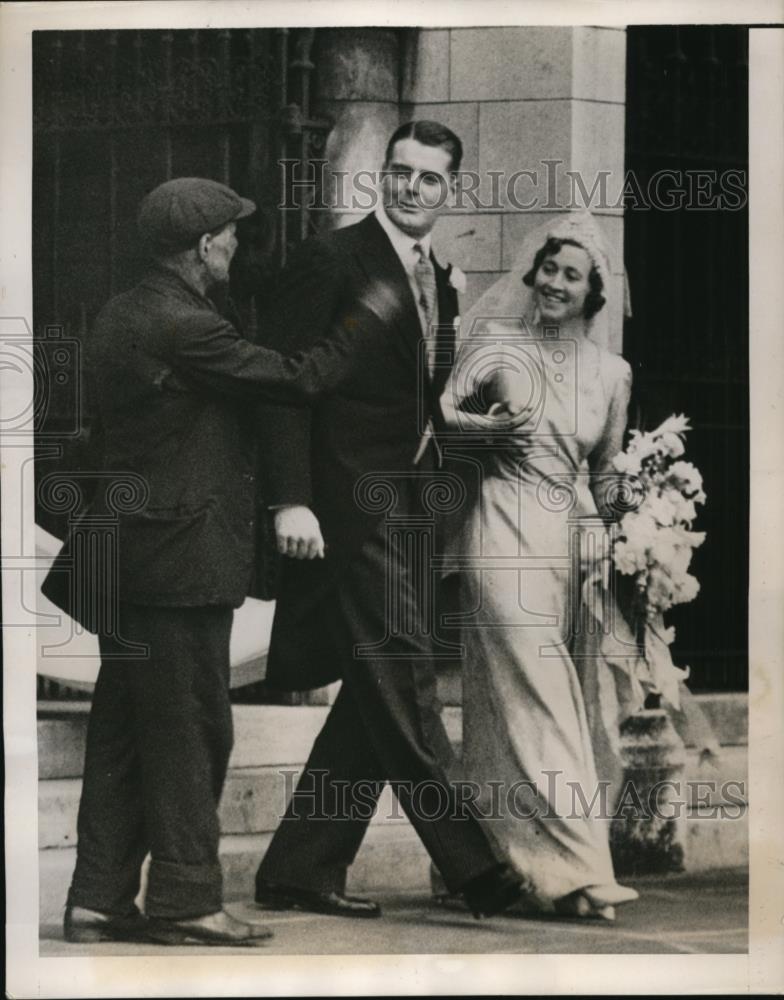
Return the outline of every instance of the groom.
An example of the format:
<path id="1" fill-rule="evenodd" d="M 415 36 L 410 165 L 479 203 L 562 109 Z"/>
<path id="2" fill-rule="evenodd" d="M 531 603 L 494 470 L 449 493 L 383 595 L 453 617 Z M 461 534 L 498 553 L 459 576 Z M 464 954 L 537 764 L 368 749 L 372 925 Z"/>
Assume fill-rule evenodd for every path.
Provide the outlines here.
<path id="1" fill-rule="evenodd" d="M 453 755 L 439 714 L 429 638 L 413 629 L 390 630 L 393 599 L 398 620 L 422 620 L 421 566 L 405 546 L 387 543 L 383 512 L 373 502 L 373 487 L 394 497 L 394 517 L 399 525 L 426 514 L 421 491 L 439 464 L 434 436 L 443 422 L 438 403 L 448 372 L 433 361 L 454 348 L 457 293 L 430 251 L 431 228 L 449 203 L 462 154 L 461 140 L 447 128 L 432 121 L 415 121 L 399 127 L 388 142 L 381 187 L 382 203 L 360 223 L 308 240 L 283 276 L 273 307 L 258 325 L 271 334 L 267 342 L 286 352 L 303 349 L 332 324 L 358 332 L 365 359 L 361 373 L 311 411 L 269 407 L 260 429 L 267 456 L 267 498 L 274 515 L 279 550 L 285 555 L 268 662 L 268 684 L 290 690 L 318 687 L 339 678 L 343 682 L 283 819 L 257 871 L 256 901 L 267 908 L 296 908 L 353 917 L 378 917 L 377 903 L 345 895 L 346 872 L 354 859 L 385 782 L 391 782 L 402 806 L 452 892 L 462 893 L 475 916 L 496 914 L 519 898 L 519 881 L 500 860 L 472 812 L 459 801 L 448 775 Z"/>

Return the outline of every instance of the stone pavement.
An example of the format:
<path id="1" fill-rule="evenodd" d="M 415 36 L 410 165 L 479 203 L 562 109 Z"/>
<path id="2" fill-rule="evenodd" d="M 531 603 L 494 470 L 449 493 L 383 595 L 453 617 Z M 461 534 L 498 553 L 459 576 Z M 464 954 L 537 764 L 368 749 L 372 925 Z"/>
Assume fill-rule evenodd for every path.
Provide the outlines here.
<path id="1" fill-rule="evenodd" d="M 617 923 L 546 918 L 501 917 L 476 922 L 466 910 L 434 904 L 425 893 L 376 896 L 385 910 L 382 919 L 366 921 L 288 912 L 278 913 L 263 912 L 245 902 L 228 905 L 235 915 L 266 923 L 275 930 L 275 938 L 258 949 L 258 953 L 270 955 L 413 954 L 702 954 L 743 953 L 747 951 L 748 893 L 747 870 L 735 868 L 661 877 L 649 877 L 623 880 L 640 891 L 640 901 L 619 909 Z M 248 953 L 247 949 L 154 946 L 137 944 L 65 945 L 60 926 L 45 925 L 41 927 L 40 956 L 127 956 Z"/>

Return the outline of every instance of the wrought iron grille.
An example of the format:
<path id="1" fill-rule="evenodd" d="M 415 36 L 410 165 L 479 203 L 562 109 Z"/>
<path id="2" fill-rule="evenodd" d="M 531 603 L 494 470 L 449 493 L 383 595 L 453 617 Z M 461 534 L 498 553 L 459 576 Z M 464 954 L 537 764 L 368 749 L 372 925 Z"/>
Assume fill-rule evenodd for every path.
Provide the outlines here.
<path id="1" fill-rule="evenodd" d="M 134 214 L 139 198 L 156 183 L 178 175 L 205 175 L 234 185 L 259 203 L 259 217 L 245 227 L 246 250 L 237 260 L 237 287 L 247 300 L 264 285 L 264 271 L 282 264 L 291 245 L 315 229 L 309 203 L 300 203 L 294 218 L 277 207 L 284 202 L 283 177 L 277 161 L 287 157 L 312 158 L 323 149 L 330 122 L 311 117 L 314 29 L 227 30 L 36 32 L 34 38 L 34 252 L 36 325 L 57 324 L 84 334 L 96 310 L 111 295 L 136 281 L 145 255 L 135 241 Z"/>

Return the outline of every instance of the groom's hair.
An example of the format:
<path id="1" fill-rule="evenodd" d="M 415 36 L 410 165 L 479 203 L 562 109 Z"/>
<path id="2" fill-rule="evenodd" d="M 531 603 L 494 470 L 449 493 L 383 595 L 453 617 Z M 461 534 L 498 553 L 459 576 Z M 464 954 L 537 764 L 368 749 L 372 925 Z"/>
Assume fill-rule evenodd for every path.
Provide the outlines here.
<path id="1" fill-rule="evenodd" d="M 458 172 L 462 160 L 463 150 L 461 141 L 458 136 L 443 124 L 430 120 L 414 120 L 399 126 L 391 136 L 387 145 L 385 156 L 385 166 L 391 162 L 394 146 L 400 140 L 412 138 L 425 145 L 444 148 L 450 155 L 450 172 Z"/>

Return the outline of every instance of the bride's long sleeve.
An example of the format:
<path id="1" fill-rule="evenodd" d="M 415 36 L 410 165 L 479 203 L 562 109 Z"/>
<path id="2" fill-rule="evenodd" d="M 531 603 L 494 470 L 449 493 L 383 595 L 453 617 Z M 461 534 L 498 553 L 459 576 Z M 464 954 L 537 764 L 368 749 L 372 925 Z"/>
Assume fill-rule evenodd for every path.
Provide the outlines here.
<path id="1" fill-rule="evenodd" d="M 618 355 L 612 355 L 612 382 L 605 426 L 599 441 L 588 457 L 588 463 L 591 475 L 590 486 L 597 509 L 602 516 L 608 519 L 616 519 L 618 515 L 617 496 L 618 487 L 625 479 L 613 467 L 613 458 L 622 450 L 631 393 L 632 374 L 629 364 Z"/>

